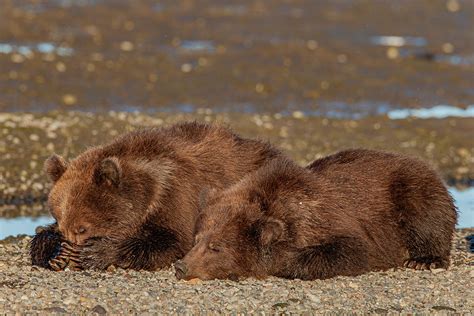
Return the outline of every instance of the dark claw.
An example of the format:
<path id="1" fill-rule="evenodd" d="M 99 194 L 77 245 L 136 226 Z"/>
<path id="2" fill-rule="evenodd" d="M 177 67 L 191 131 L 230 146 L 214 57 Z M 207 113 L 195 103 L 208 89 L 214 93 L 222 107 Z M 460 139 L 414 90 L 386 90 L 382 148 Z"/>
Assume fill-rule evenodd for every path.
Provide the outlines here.
<path id="1" fill-rule="evenodd" d="M 67 265 L 68 262 L 66 261 L 59 260 L 55 258 L 56 259 L 52 259 L 49 261 L 50 265 L 50 266 L 54 267 L 59 270 L 63 270 Z"/>
<path id="2" fill-rule="evenodd" d="M 49 265 L 52 270 L 57 271 L 61 271 L 62 269 L 55 264 L 56 263 L 50 262 L 49 261 Z"/>

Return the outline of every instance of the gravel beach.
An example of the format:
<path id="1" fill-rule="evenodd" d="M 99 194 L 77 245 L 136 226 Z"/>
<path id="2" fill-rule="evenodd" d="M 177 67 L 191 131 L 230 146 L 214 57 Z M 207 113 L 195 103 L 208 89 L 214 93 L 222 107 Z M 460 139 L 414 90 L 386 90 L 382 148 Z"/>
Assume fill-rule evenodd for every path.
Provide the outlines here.
<path id="1" fill-rule="evenodd" d="M 121 269 L 100 273 L 91 271 L 75 272 L 50 272 L 30 265 L 28 250 L 29 235 L 0 241 L 0 313 L 11 314 L 32 314 L 61 313 L 77 315 L 102 314 L 208 314 L 221 313 L 228 314 L 323 313 L 327 312 L 364 314 L 421 313 L 426 314 L 441 313 L 470 314 L 474 312 L 474 293 L 471 288 L 474 281 L 474 254 L 467 252 L 465 236 L 474 233 L 474 228 L 457 231 L 453 244 L 452 263 L 448 270 L 420 271 L 402 269 L 371 273 L 356 277 L 339 277 L 327 280 L 306 281 L 272 278 L 264 280 L 248 279 L 240 282 L 226 281 L 179 281 L 175 279 L 172 269 L 155 272 L 126 271 Z"/>

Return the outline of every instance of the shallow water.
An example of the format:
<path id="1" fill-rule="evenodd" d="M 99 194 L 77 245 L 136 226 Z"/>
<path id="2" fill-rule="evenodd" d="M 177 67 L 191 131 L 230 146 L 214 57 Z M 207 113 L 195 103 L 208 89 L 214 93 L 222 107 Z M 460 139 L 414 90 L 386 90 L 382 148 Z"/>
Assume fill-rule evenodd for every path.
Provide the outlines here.
<path id="1" fill-rule="evenodd" d="M 33 217 L 20 217 L 8 219 L 0 218 L 0 239 L 2 239 L 12 235 L 14 236 L 20 234 L 33 235 L 37 226 L 46 225 L 54 222 L 53 218 L 49 216 Z"/>
<path id="2" fill-rule="evenodd" d="M 53 218 L 49 216 L 42 216 L 40 217 L 20 217 L 8 219 L 0 218 L 0 240 L 12 235 L 22 234 L 33 235 L 37 226 L 46 225 L 54 222 Z M 463 228 L 474 227 L 474 188 L 470 188 L 465 190 L 460 190 L 452 188 L 450 190 L 455 200 L 459 210 L 459 218 L 457 228 Z"/>
<path id="3" fill-rule="evenodd" d="M 431 108 L 411 109 L 406 109 L 390 110 L 387 114 L 390 119 L 404 119 L 409 117 L 424 118 L 435 118 L 458 117 L 474 117 L 474 105 L 471 105 L 464 109 L 447 105 L 439 105 Z"/>
<path id="4" fill-rule="evenodd" d="M 447 105 L 436 105 L 432 107 L 415 109 L 401 108 L 397 108 L 386 102 L 362 102 L 351 104 L 333 101 L 335 102 L 322 102 L 317 110 L 303 110 L 306 106 L 298 106 L 294 105 L 287 107 L 294 110 L 286 110 L 274 113 L 286 117 L 290 117 L 294 115 L 298 112 L 307 117 L 324 117 L 334 119 L 346 119 L 359 120 L 367 117 L 382 116 L 386 115 L 390 119 L 394 120 L 410 118 L 418 118 L 427 119 L 431 118 L 440 119 L 450 117 L 474 117 L 474 105 L 470 105 L 464 109 L 458 107 Z M 136 112 L 149 114 L 162 113 L 196 113 L 209 110 L 190 103 L 180 103 L 169 106 L 165 106 L 157 108 L 149 108 L 138 105 L 128 104 L 116 104 L 114 107 L 117 112 Z M 230 113 L 234 112 L 241 113 L 260 114 L 258 107 L 251 103 L 245 103 L 210 109 L 214 113 Z M 41 105 L 30 112 L 41 113 L 45 113 L 55 108 Z M 70 110 L 79 111 L 84 110 L 79 107 L 71 107 Z M 96 109 L 98 113 L 101 109 Z M 88 110 L 88 112 L 97 112 Z M 9 109 L 13 113 L 13 109 Z"/>
<path id="5" fill-rule="evenodd" d="M 404 36 L 406 37 L 400 36 L 374 36 L 370 38 L 371 43 L 375 45 L 395 47 L 412 46 L 419 46 L 419 47 L 427 45 L 427 40 L 422 37 Z"/>
<path id="6" fill-rule="evenodd" d="M 31 55 L 36 52 L 43 54 L 55 54 L 61 56 L 70 56 L 74 53 L 74 49 L 67 47 L 61 47 L 54 43 L 50 42 L 40 42 L 38 43 L 24 44 L 4 43 L 0 43 L 0 54 L 12 54 L 16 53 L 27 57 Z"/>

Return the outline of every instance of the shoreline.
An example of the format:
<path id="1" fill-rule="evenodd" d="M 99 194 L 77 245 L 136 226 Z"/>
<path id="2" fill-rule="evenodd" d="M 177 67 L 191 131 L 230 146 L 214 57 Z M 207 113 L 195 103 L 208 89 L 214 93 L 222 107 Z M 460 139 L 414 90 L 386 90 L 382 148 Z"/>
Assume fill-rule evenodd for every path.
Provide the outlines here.
<path id="1" fill-rule="evenodd" d="M 469 135 L 474 134 L 474 118 L 416 119 L 391 120 L 386 117 L 372 117 L 356 120 L 332 119 L 299 115 L 285 117 L 275 114 L 215 113 L 210 112 L 194 113 L 158 113 L 151 115 L 121 112 L 98 113 L 76 112 L 56 112 L 42 114 L 20 113 L 0 113 L 0 129 L 6 136 L 0 146 L 0 216 L 8 217 L 31 214 L 29 204 L 16 209 L 15 204 L 30 203 L 44 201 L 49 189 L 49 183 L 42 170 L 44 160 L 55 152 L 70 160 L 89 147 L 109 142 L 120 134 L 142 127 L 159 127 L 185 120 L 196 120 L 204 122 L 215 122 L 229 126 L 244 137 L 259 138 L 270 141 L 285 152 L 300 165 L 305 165 L 315 159 L 343 149 L 361 147 L 394 151 L 417 156 L 427 161 L 437 170 L 448 185 L 454 184 L 461 188 L 474 184 L 474 148 L 470 145 L 472 141 Z"/>

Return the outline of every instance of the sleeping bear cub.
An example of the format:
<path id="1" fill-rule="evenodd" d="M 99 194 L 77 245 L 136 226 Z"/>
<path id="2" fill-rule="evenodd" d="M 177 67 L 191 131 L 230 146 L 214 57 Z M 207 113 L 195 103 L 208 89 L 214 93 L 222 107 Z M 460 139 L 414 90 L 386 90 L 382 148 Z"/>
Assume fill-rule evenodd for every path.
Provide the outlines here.
<path id="1" fill-rule="evenodd" d="M 436 172 L 420 160 L 396 154 L 369 150 L 348 150 L 317 160 L 305 169 L 284 158 L 274 160 L 222 192 L 210 191 L 196 224 L 195 245 L 183 259 L 175 263 L 177 279 L 213 279 L 274 276 L 292 279 L 297 278 L 305 280 L 330 278 L 338 275 L 353 276 L 368 272 L 402 266 L 417 269 L 446 268 L 449 264 L 451 242 L 457 216 L 453 200 Z"/>

